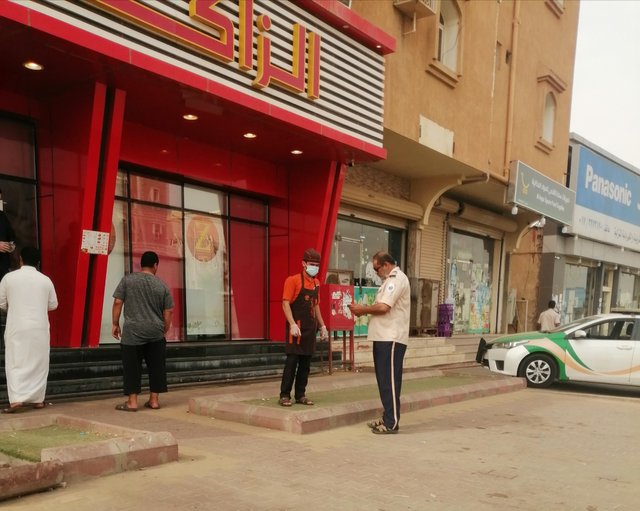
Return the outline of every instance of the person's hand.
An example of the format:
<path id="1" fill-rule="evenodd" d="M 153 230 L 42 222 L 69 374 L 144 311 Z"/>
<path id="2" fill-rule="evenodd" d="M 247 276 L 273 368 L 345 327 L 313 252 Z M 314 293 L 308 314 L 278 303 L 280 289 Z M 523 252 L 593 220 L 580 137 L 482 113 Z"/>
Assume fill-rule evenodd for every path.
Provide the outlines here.
<path id="1" fill-rule="evenodd" d="M 363 305 L 359 304 L 351 304 L 350 303 L 349 308 L 354 315 L 356 316 L 360 316 L 364 314 L 364 309 Z"/>
<path id="2" fill-rule="evenodd" d="M 11 253 L 14 249 L 13 245 L 10 242 L 2 241 L 0 243 L 0 252 L 5 253 Z"/>
<path id="3" fill-rule="evenodd" d="M 294 324 L 290 326 L 290 335 L 293 337 L 300 337 L 301 335 L 301 331 L 298 325 L 296 324 Z"/>
<path id="4" fill-rule="evenodd" d="M 115 339 L 120 340 L 121 333 L 120 326 L 118 325 L 113 325 L 112 328 L 112 335 Z"/>
<path id="5" fill-rule="evenodd" d="M 328 338 L 328 331 L 325 325 L 322 325 L 320 328 L 320 339 L 322 339 L 323 340 Z"/>

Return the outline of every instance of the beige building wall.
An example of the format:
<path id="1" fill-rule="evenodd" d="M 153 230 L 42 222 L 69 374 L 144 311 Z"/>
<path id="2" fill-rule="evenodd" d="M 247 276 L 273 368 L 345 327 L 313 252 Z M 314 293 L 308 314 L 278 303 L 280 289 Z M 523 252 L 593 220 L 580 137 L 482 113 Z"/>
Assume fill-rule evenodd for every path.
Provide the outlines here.
<path id="1" fill-rule="evenodd" d="M 444 215 L 437 207 L 443 196 L 484 212 L 464 221 L 483 223 L 488 230 L 504 229 L 500 269 L 508 273 L 493 275 L 494 309 L 492 315 L 495 330 L 505 330 L 510 318 L 504 319 L 508 293 L 515 288 L 517 299 L 527 299 L 531 318 L 538 312 L 537 296 L 541 244 L 527 226 L 539 213 L 522 210 L 515 217 L 506 201 L 510 161 L 518 160 L 564 185 L 567 164 L 571 94 L 579 9 L 578 0 L 420 0 L 433 8 L 434 14 L 410 16 L 412 0 L 352 0 L 351 9 L 396 38 L 396 51 L 386 57 L 385 92 L 385 144 L 389 159 L 373 166 L 379 173 L 355 167 L 349 171 L 346 181 L 365 187 L 373 185 L 378 193 L 385 193 L 385 174 L 390 176 L 388 194 L 418 204 L 424 210 L 424 218 L 411 229 L 415 259 L 407 263 L 409 275 L 424 278 L 440 274 L 446 279 L 446 238 L 441 251 L 440 271 L 422 257 L 433 258 L 435 252 L 427 254 L 421 247 L 430 247 L 430 242 L 424 237 L 448 228 L 448 218 L 458 215 L 452 208 Z M 439 21 L 441 12 L 458 16 L 458 35 L 453 45 L 455 56 L 452 70 L 448 46 L 439 43 Z M 549 100 L 556 106 L 552 121 L 553 137 L 547 141 L 543 135 Z M 399 183 L 398 176 L 409 183 L 409 197 Z M 439 54 L 440 45 L 446 50 L 447 58 Z M 441 294 L 446 291 L 446 282 L 441 282 Z"/>
<path id="2" fill-rule="evenodd" d="M 394 6 L 394 0 L 352 0 L 352 9 L 395 37 L 397 44 L 396 51 L 387 57 L 385 84 L 385 127 L 416 142 L 420 136 L 420 115 L 424 116 L 455 134 L 454 158 L 478 169 L 488 170 L 497 177 L 508 179 L 508 163 L 506 159 L 508 119 L 512 116 L 511 159 L 518 158 L 561 182 L 566 169 L 572 82 L 578 18 L 578 1 L 564 0 L 564 12 L 560 14 L 549 6 L 557 3 L 553 0 L 481 0 L 451 1 L 460 12 L 461 31 L 457 72 L 451 73 L 436 61 L 437 31 L 437 14 L 417 19 L 414 33 L 411 21 Z M 551 152 L 536 147 L 542 131 L 545 92 L 552 92 L 557 100 L 555 137 Z M 440 6 L 441 0 L 435 0 L 433 5 Z"/>

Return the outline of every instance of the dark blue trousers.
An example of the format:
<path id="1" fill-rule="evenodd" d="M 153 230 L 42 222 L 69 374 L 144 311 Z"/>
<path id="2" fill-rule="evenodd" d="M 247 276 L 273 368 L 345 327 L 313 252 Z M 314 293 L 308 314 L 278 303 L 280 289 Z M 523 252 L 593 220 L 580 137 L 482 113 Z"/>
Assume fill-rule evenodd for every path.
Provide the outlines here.
<path id="1" fill-rule="evenodd" d="M 403 362 L 406 350 L 406 345 L 401 343 L 393 342 L 373 341 L 373 355 L 376 378 L 384 411 L 382 419 L 386 427 L 390 429 L 395 429 L 399 427 L 400 411 L 400 399 L 402 380 Z"/>

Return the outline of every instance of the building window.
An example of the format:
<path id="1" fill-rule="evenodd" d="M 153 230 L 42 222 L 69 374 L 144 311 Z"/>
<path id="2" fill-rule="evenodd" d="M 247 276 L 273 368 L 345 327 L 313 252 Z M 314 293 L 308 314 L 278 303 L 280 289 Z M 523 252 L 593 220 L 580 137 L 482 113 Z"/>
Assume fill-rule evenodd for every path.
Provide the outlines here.
<path id="1" fill-rule="evenodd" d="M 542 113 L 541 125 L 538 137 L 535 146 L 546 154 L 550 154 L 554 147 L 555 128 L 557 107 L 559 99 L 567 87 L 566 82 L 557 74 L 552 69 L 548 69 L 538 76 L 537 80 L 539 84 L 539 100 L 538 107 Z"/>
<path id="2" fill-rule="evenodd" d="M 429 64 L 427 71 L 453 89 L 458 83 L 460 68 L 459 58 L 461 43 L 461 28 L 462 24 L 461 13 L 456 0 L 441 0 L 439 12 L 435 17 L 435 37 L 430 44 L 428 51 L 432 51 L 433 61 Z"/>
<path id="3" fill-rule="evenodd" d="M 556 17 L 560 18 L 563 14 L 565 10 L 565 0 L 545 0 L 546 5 Z"/>
<path id="4" fill-rule="evenodd" d="M 441 12 L 439 16 L 438 28 L 437 57 L 438 61 L 442 62 L 443 56 L 444 27 L 445 29 L 444 18 Z"/>
<path id="5" fill-rule="evenodd" d="M 267 263 L 267 238 L 268 210 L 266 201 L 184 183 L 172 183 L 123 171 L 118 176 L 105 290 L 101 334 L 101 343 L 112 343 L 110 321 L 113 291 L 124 274 L 139 270 L 140 255 L 149 249 L 158 253 L 160 260 L 158 275 L 170 288 L 175 303 L 172 326 L 167 335 L 167 341 L 266 339 L 268 314 Z"/>
<path id="6" fill-rule="evenodd" d="M 545 101 L 543 117 L 542 139 L 551 144 L 553 144 L 554 134 L 554 129 L 556 114 L 556 101 L 553 93 L 549 92 L 546 96 Z"/>
<path id="7" fill-rule="evenodd" d="M 437 59 L 448 68 L 453 71 L 457 71 L 458 65 L 458 49 L 460 25 L 460 17 L 458 13 L 457 7 L 452 0 L 442 0 L 438 28 L 438 40 Z"/>

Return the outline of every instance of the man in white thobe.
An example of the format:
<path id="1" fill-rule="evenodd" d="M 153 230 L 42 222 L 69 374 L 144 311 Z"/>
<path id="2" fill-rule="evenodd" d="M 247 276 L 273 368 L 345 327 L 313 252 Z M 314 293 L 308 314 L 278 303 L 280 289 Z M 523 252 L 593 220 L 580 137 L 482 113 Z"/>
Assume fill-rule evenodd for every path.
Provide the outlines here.
<path id="1" fill-rule="evenodd" d="M 49 367 L 50 340 L 48 311 L 56 309 L 58 305 L 56 293 L 52 282 L 49 278 L 38 271 L 36 267 L 40 260 L 39 250 L 33 247 L 24 247 L 20 254 L 20 269 L 8 273 L 0 282 L 0 308 L 7 310 L 7 317 L 5 335 L 5 369 L 10 407 L 2 409 L 2 413 L 13 413 L 29 408 L 39 409 L 45 407 L 44 403 Z"/>

